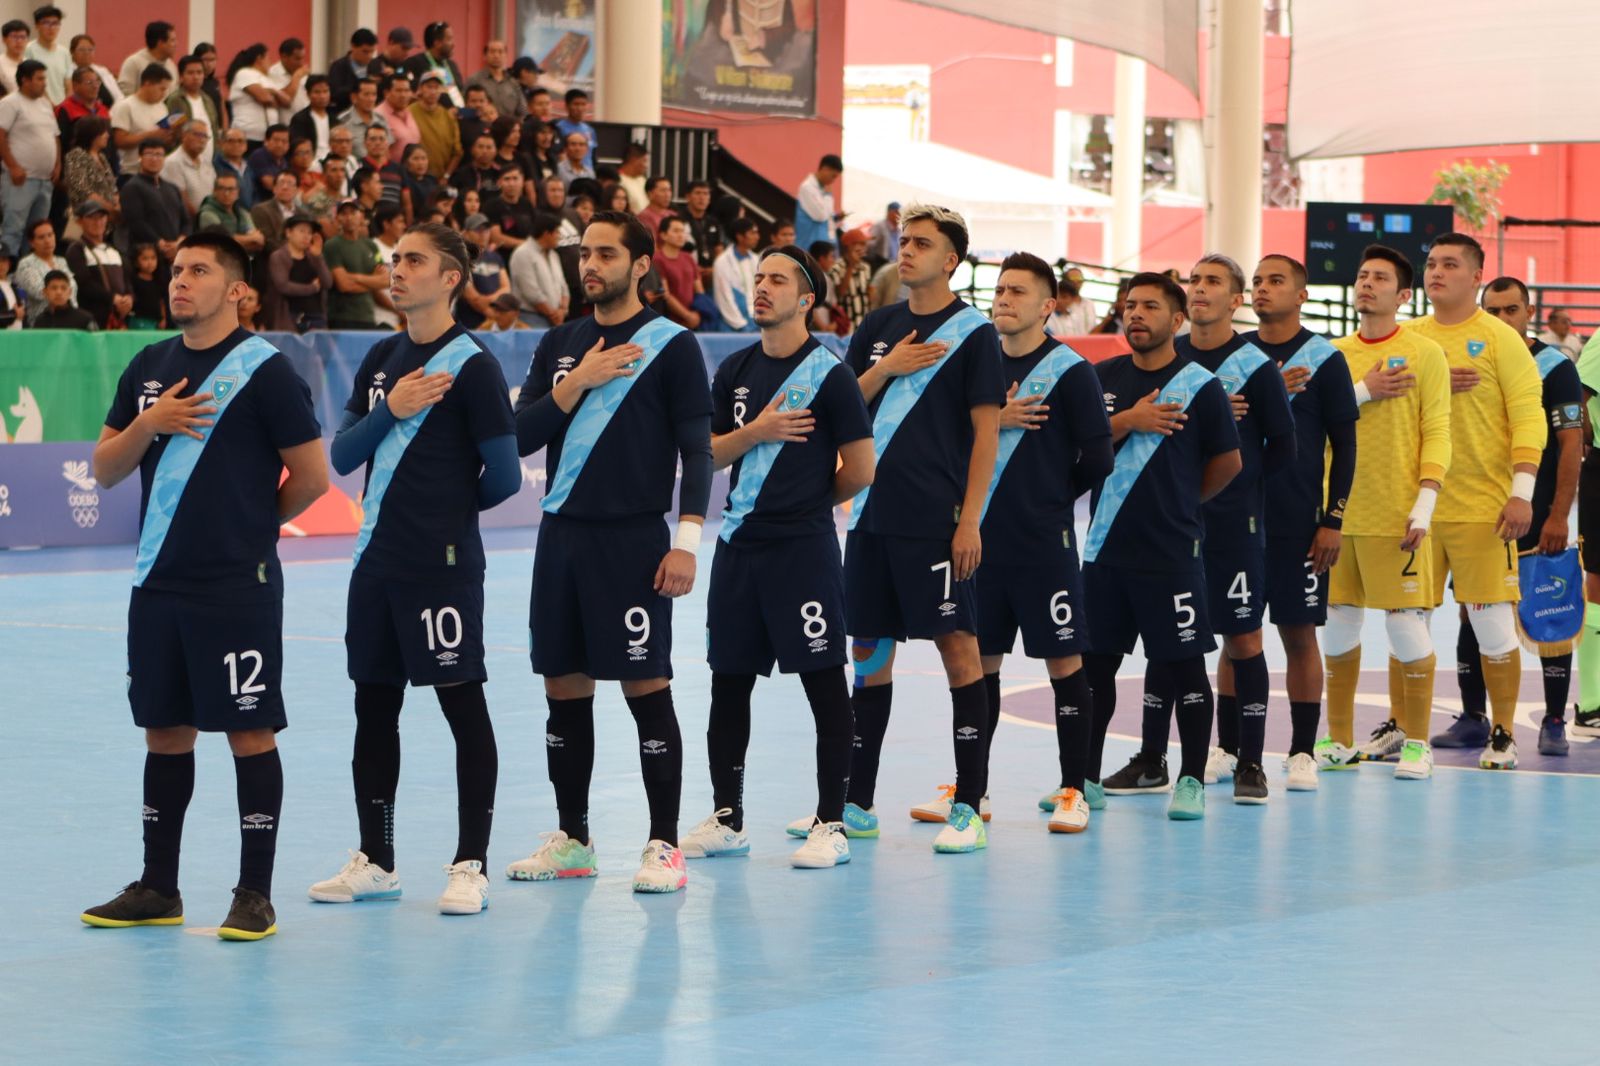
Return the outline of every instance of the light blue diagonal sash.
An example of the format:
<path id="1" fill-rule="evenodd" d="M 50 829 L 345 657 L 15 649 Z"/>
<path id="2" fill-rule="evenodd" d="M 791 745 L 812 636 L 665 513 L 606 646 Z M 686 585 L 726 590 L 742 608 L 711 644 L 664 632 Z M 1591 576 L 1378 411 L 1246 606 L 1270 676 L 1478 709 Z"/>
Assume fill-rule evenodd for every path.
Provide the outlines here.
<path id="1" fill-rule="evenodd" d="M 754 447 L 741 458 L 738 481 L 728 498 L 719 535 L 723 541 L 730 542 L 733 534 L 753 510 L 760 492 L 784 444 L 776 441 L 765 441 Z M 780 386 L 772 400 L 782 397 L 781 411 L 804 409 L 813 400 L 828 374 L 842 363 L 828 350 L 820 345 L 804 357 Z"/>
<path id="2" fill-rule="evenodd" d="M 921 397 L 928 381 L 945 365 L 951 354 L 978 328 L 989 323 L 984 315 L 969 305 L 965 305 L 922 343 L 943 343 L 947 345 L 946 354 L 929 366 L 910 374 L 894 378 L 885 389 L 882 400 L 873 421 L 873 439 L 876 460 L 880 463 L 893 437 L 906 417 Z M 863 514 L 871 489 L 868 485 L 853 498 L 848 528 L 854 530 Z"/>
<path id="3" fill-rule="evenodd" d="M 1133 432 L 1117 454 L 1113 469 L 1106 479 L 1085 540 L 1083 558 L 1085 562 L 1094 562 L 1107 537 L 1120 509 L 1146 466 L 1166 437 L 1153 432 Z M 1155 403 L 1178 403 L 1185 412 L 1200 388 L 1214 377 L 1199 363 L 1191 362 L 1183 367 L 1163 388 Z"/>
<path id="4" fill-rule="evenodd" d="M 1068 370 L 1085 360 L 1066 344 L 1058 344 L 1020 384 L 1016 393 L 1017 398 L 1032 396 L 1047 396 Z M 1018 446 L 1029 430 L 1014 427 L 1000 430 L 997 458 L 980 517 L 980 524 L 986 514 L 1002 475 Z"/>
<path id="5" fill-rule="evenodd" d="M 545 513 L 560 513 L 598 440 L 630 390 L 661 351 L 684 327 L 657 316 L 640 327 L 628 342 L 639 346 L 644 354 L 634 363 L 634 374 L 616 378 L 586 393 L 565 433 L 560 460 L 542 504 Z"/>
<path id="6" fill-rule="evenodd" d="M 140 588 L 157 560 L 186 487 L 203 451 L 227 413 L 231 398 L 245 387 L 256 370 L 278 351 L 272 344 L 256 335 L 240 342 L 224 356 L 206 380 L 195 389 L 195 394 L 212 393 L 211 405 L 217 409 L 210 427 L 204 429 L 199 440 L 184 434 L 172 434 L 158 462 L 152 481 L 138 547 L 133 585 Z"/>
<path id="7" fill-rule="evenodd" d="M 1554 346 L 1547 346 L 1534 356 L 1541 380 L 1545 379 L 1553 369 L 1565 362 L 1570 362 L 1564 351 Z"/>
<path id="8" fill-rule="evenodd" d="M 1303 367 L 1315 376 L 1327 359 L 1339 351 L 1330 341 L 1319 335 L 1312 335 L 1302 345 L 1291 358 L 1284 363 L 1282 369 L 1286 371 L 1292 368 Z"/>
<path id="9" fill-rule="evenodd" d="M 390 428 L 373 455 L 371 470 L 362 504 L 363 516 L 353 554 L 353 562 L 358 563 L 374 532 L 384 497 L 402 457 L 433 408 L 425 407 L 410 417 L 397 421 Z M 435 353 L 422 368 L 425 376 L 447 371 L 453 377 L 459 374 L 464 363 L 482 350 L 469 334 L 462 334 Z"/>
<path id="10" fill-rule="evenodd" d="M 1247 342 L 1227 357 L 1214 373 L 1230 396 L 1242 392 L 1245 384 L 1254 373 L 1263 365 L 1271 361 L 1268 357 L 1252 344 Z"/>

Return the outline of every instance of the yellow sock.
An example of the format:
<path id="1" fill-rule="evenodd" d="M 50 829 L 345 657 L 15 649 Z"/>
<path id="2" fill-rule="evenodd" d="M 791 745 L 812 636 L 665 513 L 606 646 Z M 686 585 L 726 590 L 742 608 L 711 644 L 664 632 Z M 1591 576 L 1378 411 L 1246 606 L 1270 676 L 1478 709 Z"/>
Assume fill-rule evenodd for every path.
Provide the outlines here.
<path id="1" fill-rule="evenodd" d="M 1391 653 L 1388 659 L 1388 688 L 1391 710 L 1390 716 L 1407 736 L 1411 737 L 1407 706 L 1403 663 Z"/>
<path id="2" fill-rule="evenodd" d="M 1504 655 L 1492 657 L 1486 654 L 1480 654 L 1485 684 L 1491 708 L 1493 724 L 1502 727 L 1509 733 L 1512 729 L 1521 682 L 1522 665 L 1520 648 L 1514 648 Z"/>
<path id="3" fill-rule="evenodd" d="M 1361 651 L 1359 645 L 1343 655 L 1325 655 L 1326 677 L 1326 702 L 1330 737 L 1334 742 L 1349 747 L 1354 747 L 1354 699 L 1360 671 Z"/>
<path id="4" fill-rule="evenodd" d="M 1431 708 L 1434 691 L 1436 664 L 1436 655 L 1430 654 L 1423 658 L 1401 664 L 1405 706 L 1409 714 L 1409 720 L 1400 723 L 1405 730 L 1408 738 L 1427 742 L 1431 720 Z"/>

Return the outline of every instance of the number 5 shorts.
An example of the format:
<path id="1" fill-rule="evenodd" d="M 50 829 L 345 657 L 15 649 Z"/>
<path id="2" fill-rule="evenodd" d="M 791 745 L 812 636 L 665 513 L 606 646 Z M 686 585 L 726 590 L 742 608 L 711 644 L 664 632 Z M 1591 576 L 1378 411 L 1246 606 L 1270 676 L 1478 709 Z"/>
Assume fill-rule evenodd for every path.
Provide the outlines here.
<path id="1" fill-rule="evenodd" d="M 707 659 L 713 673 L 769 675 L 775 661 L 782 673 L 801 673 L 844 666 L 848 658 L 845 634 L 844 577 L 837 535 L 831 531 L 798 537 L 739 543 L 717 542 L 712 567 L 707 607 Z"/>
<path id="2" fill-rule="evenodd" d="M 191 727 L 212 733 L 284 728 L 287 724 L 281 689 L 282 661 L 282 601 L 279 589 L 267 587 L 209 597 L 140 588 L 132 589 L 128 617 L 128 695 L 135 725 L 144 728 Z"/>
<path id="3" fill-rule="evenodd" d="M 1206 576 L 1202 569 L 1182 572 L 1139 571 L 1092 562 L 1084 567 L 1085 610 L 1089 623 L 1089 651 L 1104 655 L 1126 655 L 1133 650 L 1136 640 L 1142 641 L 1145 659 L 1172 663 L 1212 652 L 1216 646 L 1208 615 Z"/>

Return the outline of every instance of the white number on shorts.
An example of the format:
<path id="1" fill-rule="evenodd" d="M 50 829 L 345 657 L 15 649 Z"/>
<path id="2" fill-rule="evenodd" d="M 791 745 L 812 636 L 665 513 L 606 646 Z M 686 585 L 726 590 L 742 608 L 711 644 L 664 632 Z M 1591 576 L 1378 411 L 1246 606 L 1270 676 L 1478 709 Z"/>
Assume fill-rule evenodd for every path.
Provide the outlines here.
<path id="1" fill-rule="evenodd" d="M 745 417 L 748 409 L 746 401 L 736 401 L 733 406 L 733 410 L 734 420 L 737 427 L 743 428 L 745 424 Z"/>
<path id="2" fill-rule="evenodd" d="M 1072 612 L 1068 590 L 1059 590 L 1052 595 L 1049 605 L 1050 615 L 1055 625 L 1065 625 L 1071 622 Z"/>
<path id="3" fill-rule="evenodd" d="M 1239 600 L 1243 604 L 1248 604 L 1250 596 L 1247 583 L 1247 572 L 1237 572 L 1226 594 L 1226 598 Z"/>
<path id="4" fill-rule="evenodd" d="M 438 645 L 446 649 L 453 649 L 460 644 L 463 632 L 462 622 L 458 610 L 452 606 L 445 606 L 436 612 L 432 609 L 427 609 L 421 612 L 420 618 L 425 628 L 429 651 L 435 651 Z"/>
<path id="5" fill-rule="evenodd" d="M 930 572 L 934 572 L 943 571 L 943 600 L 949 600 L 951 593 L 951 563 L 949 560 L 930 566 Z"/>
<path id="6" fill-rule="evenodd" d="M 259 651 L 251 649 L 238 653 L 229 653 L 222 658 L 229 673 L 230 694 L 234 696 L 247 695 L 267 691 L 265 684 L 257 684 L 257 680 L 263 665 L 263 656 Z M 241 687 L 238 676 L 240 665 L 252 660 L 254 664 Z"/>
<path id="7" fill-rule="evenodd" d="M 624 616 L 624 626 L 631 633 L 638 635 L 627 642 L 629 647 L 641 647 L 648 641 L 650 632 L 650 619 L 648 613 L 643 607 L 636 606 L 628 609 Z"/>
<path id="8" fill-rule="evenodd" d="M 1313 562 L 1308 558 L 1303 564 L 1306 571 L 1306 577 L 1305 594 L 1310 595 L 1315 594 L 1318 590 L 1318 576 L 1315 571 Z"/>
<path id="9" fill-rule="evenodd" d="M 1197 617 L 1195 609 L 1190 605 L 1184 602 L 1192 597 L 1192 591 L 1173 595 L 1173 603 L 1177 628 L 1181 630 L 1194 626 Z"/>
<path id="10" fill-rule="evenodd" d="M 800 608 L 800 614 L 803 621 L 803 633 L 806 638 L 811 639 L 819 638 L 825 635 L 827 631 L 827 622 L 823 616 L 823 608 L 820 602 L 813 600 L 802 604 Z"/>

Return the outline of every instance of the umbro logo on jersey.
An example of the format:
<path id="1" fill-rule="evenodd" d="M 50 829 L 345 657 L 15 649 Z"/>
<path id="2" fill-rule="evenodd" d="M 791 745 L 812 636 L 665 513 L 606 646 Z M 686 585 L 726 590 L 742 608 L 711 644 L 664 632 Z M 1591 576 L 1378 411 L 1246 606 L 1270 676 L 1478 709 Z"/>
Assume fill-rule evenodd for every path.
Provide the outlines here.
<path id="1" fill-rule="evenodd" d="M 259 813 L 254 813 L 244 816 L 242 820 L 245 824 L 240 829 L 261 830 L 272 830 L 273 816 Z"/>
<path id="2" fill-rule="evenodd" d="M 963 741 L 969 741 L 977 739 L 980 735 L 980 731 L 974 727 L 966 726 L 956 730 L 957 739 Z"/>
<path id="3" fill-rule="evenodd" d="M 459 654 L 449 651 L 445 651 L 436 655 L 436 659 L 441 665 L 448 666 L 454 666 L 460 658 Z"/>
<path id="4" fill-rule="evenodd" d="M 888 343 L 880 341 L 873 344 L 870 355 L 870 361 L 874 362 L 883 358 L 888 353 Z"/>
<path id="5" fill-rule="evenodd" d="M 143 383 L 143 388 L 149 392 L 160 392 L 163 387 L 161 382 L 152 380 Z"/>
<path id="6" fill-rule="evenodd" d="M 548 747 L 553 748 L 560 748 L 564 747 L 564 738 L 547 732 L 545 739 Z"/>
<path id="7" fill-rule="evenodd" d="M 641 747 L 644 753 L 650 755 L 657 755 L 664 754 L 667 750 L 669 746 L 666 742 L 658 740 L 649 740 L 641 742 Z"/>
<path id="8" fill-rule="evenodd" d="M 1179 631 L 1178 634 L 1180 641 L 1185 642 L 1193 640 L 1196 634 L 1195 630 L 1191 628 L 1186 628 Z"/>
<path id="9" fill-rule="evenodd" d="M 1412 593 L 1418 591 L 1420 586 L 1418 582 L 1414 580 L 1406 580 L 1401 583 L 1401 591 L 1408 593 Z"/>
<path id="10" fill-rule="evenodd" d="M 826 638 L 819 637 L 810 641 L 808 646 L 812 649 L 813 653 L 822 651 L 827 648 L 829 643 Z"/>
<path id="11" fill-rule="evenodd" d="M 386 378 L 386 373 L 382 371 L 378 371 L 373 375 L 372 380 L 374 384 L 381 384 Z"/>
<path id="12" fill-rule="evenodd" d="M 576 362 L 574 357 L 567 356 L 565 357 L 560 357 L 557 361 L 557 366 L 565 368 L 569 368 Z"/>
<path id="13" fill-rule="evenodd" d="M 947 601 L 940 604 L 938 608 L 942 616 L 951 616 L 955 612 L 957 604 Z"/>
<path id="14" fill-rule="evenodd" d="M 744 399 L 748 397 L 750 391 L 748 387 L 741 386 L 735 389 L 734 394 L 737 399 Z"/>
<path id="15" fill-rule="evenodd" d="M 257 697 L 250 695 L 237 697 L 235 701 L 238 707 L 242 710 L 248 711 L 254 708 L 260 701 Z"/>

